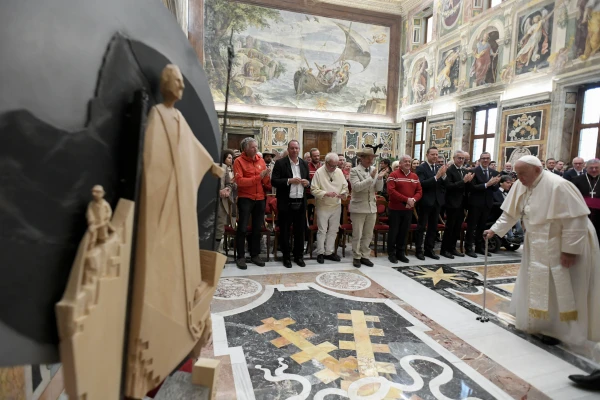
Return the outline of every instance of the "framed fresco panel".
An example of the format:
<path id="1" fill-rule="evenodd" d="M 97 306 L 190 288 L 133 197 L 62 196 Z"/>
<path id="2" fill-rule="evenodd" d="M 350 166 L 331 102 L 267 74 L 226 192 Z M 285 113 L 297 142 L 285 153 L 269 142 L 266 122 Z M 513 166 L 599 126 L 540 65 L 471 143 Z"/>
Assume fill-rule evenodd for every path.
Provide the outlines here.
<path id="1" fill-rule="evenodd" d="M 517 43 L 515 59 L 516 67 L 516 74 L 518 75 L 549 67 L 549 59 L 551 52 L 553 36 L 553 27 L 555 6 L 554 2 L 546 5 L 538 5 L 519 14 L 517 20 L 518 25 L 517 30 Z"/>
<path id="2" fill-rule="evenodd" d="M 549 103 L 543 105 L 507 110 L 503 111 L 502 118 L 502 143 L 520 142 L 541 141 L 546 140 L 547 135 L 550 107 Z"/>
<path id="3" fill-rule="evenodd" d="M 267 108 L 286 115 L 305 115 L 307 111 L 337 112 L 349 114 L 367 114 L 391 117 L 397 108 L 398 75 L 391 72 L 398 70 L 399 54 L 400 22 L 385 14 L 341 7 L 335 9 L 303 2 L 266 0 L 229 1 L 225 0 L 195 0 L 203 3 L 204 23 L 202 30 L 190 31 L 190 40 L 201 38 L 204 67 L 217 108 L 221 108 L 225 99 L 228 57 L 228 44 L 232 45 L 234 52 L 229 99 L 231 110 L 258 112 Z"/>
<path id="4" fill-rule="evenodd" d="M 446 120 L 448 121 L 430 122 L 429 125 L 429 147 L 434 146 L 438 148 L 438 154 L 444 156 L 447 162 L 451 158 L 453 134 L 455 124 L 454 120 Z"/>
<path id="5" fill-rule="evenodd" d="M 542 153 L 543 145 L 538 144 L 534 145 L 528 145 L 506 146 L 501 149 L 503 162 L 502 167 L 509 161 L 514 167 L 514 163 L 524 156 L 528 155 L 532 155 L 539 158 L 544 156 Z"/>
<path id="6" fill-rule="evenodd" d="M 442 51 L 441 50 L 438 60 L 436 75 L 436 85 L 437 93 L 441 96 L 457 92 L 460 68 L 460 43 L 450 48 Z"/>

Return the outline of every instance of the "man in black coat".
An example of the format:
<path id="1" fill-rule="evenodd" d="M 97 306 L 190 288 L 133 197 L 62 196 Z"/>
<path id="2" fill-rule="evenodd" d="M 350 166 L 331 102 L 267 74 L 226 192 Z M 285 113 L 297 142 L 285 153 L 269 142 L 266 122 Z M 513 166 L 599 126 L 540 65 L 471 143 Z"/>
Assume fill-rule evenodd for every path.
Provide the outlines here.
<path id="1" fill-rule="evenodd" d="M 584 167 L 585 162 L 583 158 L 579 157 L 575 157 L 572 162 L 573 166 L 574 167 L 563 174 L 563 178 L 567 179 L 567 180 L 572 182 L 575 177 L 583 175 L 586 173 L 586 169 Z"/>
<path id="2" fill-rule="evenodd" d="M 441 166 L 437 165 L 438 155 L 438 151 L 436 147 L 430 147 L 426 153 L 427 161 L 421 164 L 416 170 L 418 176 L 423 190 L 423 195 L 418 204 L 418 222 L 417 233 L 415 241 L 416 253 L 416 257 L 421 260 L 425 260 L 425 256 L 435 259 L 439 259 L 439 256 L 434 253 L 435 238 L 437 233 L 438 221 L 440 209 L 445 203 L 445 184 L 447 165 Z M 423 253 L 423 236 L 427 226 L 427 231 L 425 239 L 425 250 Z"/>
<path id="3" fill-rule="evenodd" d="M 593 224 L 600 241 L 600 159 L 592 159 L 587 162 L 586 174 L 574 177 L 572 183 L 578 188 L 585 200 L 590 210 L 589 217 Z"/>
<path id="4" fill-rule="evenodd" d="M 453 164 L 449 166 L 446 172 L 446 193 L 445 197 L 446 219 L 446 225 L 441 248 L 441 255 L 452 260 L 455 256 L 464 257 L 464 254 L 456 250 L 456 243 L 460 236 L 464 219 L 464 210 L 466 206 L 466 185 L 473 179 L 474 175 L 463 168 L 466 153 L 461 150 L 457 150 L 454 154 L 453 160 Z"/>
<path id="5" fill-rule="evenodd" d="M 280 230 L 280 240 L 284 266 L 288 269 L 292 267 L 290 256 L 290 227 L 293 226 L 293 233 L 294 243 L 293 254 L 294 262 L 301 267 L 306 266 L 303 259 L 304 241 L 304 234 L 306 226 L 306 202 L 307 188 L 309 184 L 309 173 L 308 164 L 299 157 L 300 149 L 298 140 L 291 140 L 288 145 L 288 156 L 276 161 L 271 177 L 271 183 L 276 189 L 278 217 L 277 223 Z"/>
<path id="6" fill-rule="evenodd" d="M 470 193 L 468 199 L 468 206 L 467 229 L 465 241 L 465 254 L 476 259 L 477 257 L 476 253 L 484 255 L 485 250 L 484 245 L 483 233 L 487 221 L 493 207 L 493 193 L 498 190 L 498 184 L 500 180 L 500 174 L 496 171 L 489 168 L 491 157 L 489 152 L 483 152 L 480 157 L 480 165 L 472 170 L 474 177 L 470 183 L 468 189 Z M 475 244 L 475 251 L 473 251 L 473 244 Z M 488 256 L 492 255 L 488 253 Z"/>

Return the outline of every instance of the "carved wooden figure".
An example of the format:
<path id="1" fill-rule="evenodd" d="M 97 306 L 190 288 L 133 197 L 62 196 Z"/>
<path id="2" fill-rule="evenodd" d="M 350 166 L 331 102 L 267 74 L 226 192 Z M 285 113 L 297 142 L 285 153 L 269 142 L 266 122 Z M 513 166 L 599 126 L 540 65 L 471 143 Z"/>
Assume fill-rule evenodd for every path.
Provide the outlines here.
<path id="1" fill-rule="evenodd" d="M 124 199 L 119 200 L 114 216 L 109 204 L 103 199 L 104 191 L 101 186 L 96 185 L 92 191 L 94 199 L 89 205 L 87 215 L 89 227 L 81 241 L 63 298 L 56 306 L 57 321 L 60 340 L 59 349 L 63 366 L 65 386 L 69 399 L 102 400 L 119 398 L 123 356 L 124 330 L 133 229 L 134 203 Z"/>
<path id="2" fill-rule="evenodd" d="M 127 369 L 126 396 L 139 399 L 157 385 L 188 355 L 199 355 L 200 349 L 211 336 L 210 304 L 226 258 L 216 252 L 200 250 L 197 220 L 197 192 L 202 179 L 207 172 L 219 177 L 224 173 L 194 135 L 182 114 L 173 105 L 182 98 L 184 86 L 183 78 L 177 66 L 168 64 L 161 74 L 161 90 L 164 102 L 153 107 L 149 115 L 145 139 L 139 221 L 136 249 L 136 259 Z"/>

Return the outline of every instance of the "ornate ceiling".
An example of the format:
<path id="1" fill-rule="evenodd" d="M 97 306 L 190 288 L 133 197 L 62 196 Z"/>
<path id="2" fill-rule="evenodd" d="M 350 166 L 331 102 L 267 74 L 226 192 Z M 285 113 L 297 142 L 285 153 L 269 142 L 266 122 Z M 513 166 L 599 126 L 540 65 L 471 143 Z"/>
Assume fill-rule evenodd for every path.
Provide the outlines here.
<path id="1" fill-rule="evenodd" d="M 320 2 L 355 7 L 353 8 L 365 9 L 389 14 L 400 15 L 406 15 L 407 12 L 411 10 L 419 4 L 423 2 L 423 0 L 313 0 L 313 2 Z"/>

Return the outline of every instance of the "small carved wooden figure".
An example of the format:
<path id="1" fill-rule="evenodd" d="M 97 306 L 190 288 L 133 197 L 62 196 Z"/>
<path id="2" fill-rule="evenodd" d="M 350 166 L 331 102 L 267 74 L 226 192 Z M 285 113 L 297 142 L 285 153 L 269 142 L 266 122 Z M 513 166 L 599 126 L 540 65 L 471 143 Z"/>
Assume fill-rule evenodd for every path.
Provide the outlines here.
<path id="1" fill-rule="evenodd" d="M 89 203 L 86 214 L 88 225 L 88 229 L 92 236 L 90 243 L 89 248 L 93 248 L 96 244 L 103 243 L 108 239 L 110 233 L 114 231 L 110 223 L 112 216 L 112 210 L 108 202 L 104 199 L 105 191 L 101 185 L 95 185 L 92 189 L 93 200 Z"/>

